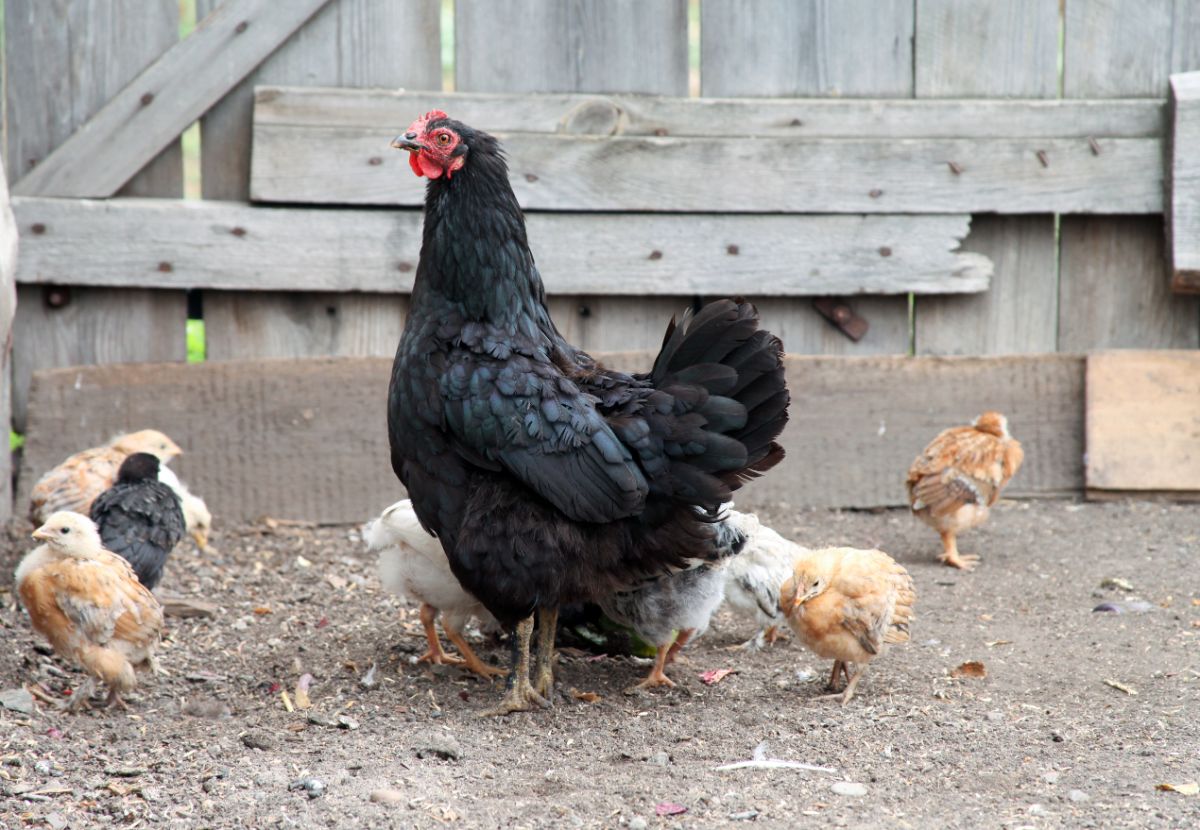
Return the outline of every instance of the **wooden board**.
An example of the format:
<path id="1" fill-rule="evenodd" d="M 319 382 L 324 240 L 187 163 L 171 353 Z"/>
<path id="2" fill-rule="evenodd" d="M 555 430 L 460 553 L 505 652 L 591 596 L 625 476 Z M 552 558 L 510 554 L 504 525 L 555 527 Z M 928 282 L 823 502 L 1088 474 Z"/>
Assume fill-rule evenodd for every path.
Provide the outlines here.
<path id="1" fill-rule="evenodd" d="M 1171 269 L 1171 284 L 1174 291 L 1200 292 L 1200 71 L 1171 75 L 1171 127 L 1169 143 L 1170 151 L 1168 174 L 1169 196 L 1167 200 L 1165 220 Z"/>
<path id="2" fill-rule="evenodd" d="M 766 0 L 754 4 L 731 0 L 708 0 L 701 4 L 701 91 L 703 95 L 748 96 L 747 100 L 711 103 L 716 107 L 741 109 L 725 118 L 693 118 L 691 122 L 715 138 L 731 124 L 763 124 L 763 136 L 796 137 L 844 137 L 867 138 L 880 123 L 905 123 L 911 102 L 899 100 L 847 101 L 753 101 L 763 95 L 851 97 L 864 96 L 876 99 L 902 99 L 912 97 L 912 39 L 914 20 L 912 0 Z M 907 297 L 862 298 L 852 304 L 870 323 L 867 335 L 855 343 L 814 312 L 810 298 L 765 297 L 759 300 L 760 313 L 792 352 L 826 354 L 907 354 L 910 350 L 910 304 Z M 703 116 L 701 107 L 676 105 L 671 109 Z M 876 182 L 867 189 L 882 199 L 884 186 Z M 834 113 L 844 113 L 856 123 L 839 123 Z M 738 127 L 734 135 L 761 135 Z M 743 176 L 740 163 L 737 175 L 725 177 L 736 181 Z M 891 136 L 908 137 L 902 128 Z M 809 267 L 820 267 L 819 261 L 808 260 Z M 676 130 L 669 135 L 689 134 Z"/>
<path id="3" fill-rule="evenodd" d="M 257 89 L 256 118 L 260 123 L 398 131 L 423 112 L 441 108 L 463 122 L 492 131 L 587 135 L 728 137 L 731 123 L 743 134 L 776 138 L 1143 138 L 1165 135 L 1165 103 L 1159 98 L 1100 100 L 1029 100 L 1041 87 L 1028 87 L 1020 99 L 901 99 L 867 100 L 851 98 L 695 98 L 609 94 L 556 94 L 445 92 L 405 90 L 262 86 Z M 736 87 L 738 95 L 763 94 L 755 76 L 748 76 Z"/>
<path id="4" fill-rule="evenodd" d="M 576 210 L 709 211 L 717 204 L 731 212 L 921 213 L 1000 212 L 1156 213 L 1162 211 L 1162 142 L 1158 138 L 1101 140 L 1099 156 L 1084 139 L 908 139 L 904 140 L 731 138 L 607 137 L 502 133 L 515 192 L 525 209 Z M 382 126 L 372 130 L 255 123 L 251 198 L 260 202 L 417 205 L 424 201 L 424 184 L 408 170 L 408 155 L 388 148 L 394 130 Z"/>
<path id="5" fill-rule="evenodd" d="M 2 160 L 0 160 L 0 424 L 11 423 L 12 347 L 12 324 L 15 311 L 17 295 L 16 285 L 18 261 L 18 238 L 17 225 L 9 201 L 9 194 Z M 13 500 L 12 485 L 12 454 L 5 444 L 0 449 L 0 523 L 10 519 Z"/>
<path id="6" fill-rule="evenodd" d="M 1089 354 L 1087 361 L 1086 410 L 1086 485 L 1090 489 L 1129 491 L 1194 491 L 1200 496 L 1200 351 L 1120 351 Z"/>
<path id="7" fill-rule="evenodd" d="M 11 0 L 5 5 L 6 121 L 8 164 L 13 179 L 37 166 L 95 112 L 178 41 L 178 3 L 174 0 L 115 0 L 102 4 L 79 2 L 56 4 L 30 0 Z M 35 369 L 97 361 L 183 360 L 185 356 L 184 324 L 185 296 L 178 291 L 78 289 L 69 308 L 57 311 L 44 305 L 40 288 L 20 288 L 13 344 L 13 428 L 23 432 L 28 379 Z M 182 160 L 178 142 L 174 142 L 121 189 L 121 194 L 178 198 L 183 195 Z M 84 155 L 97 164 L 95 155 L 84 150 Z"/>
<path id="8" fill-rule="evenodd" d="M 172 436 L 186 451 L 172 467 L 208 502 L 219 524 L 251 520 L 264 516 L 327 522 L 360 522 L 403 495 L 390 469 L 384 418 L 390 360 L 383 358 L 323 358 L 302 360 L 212 362 L 188 366 L 154 365 L 83 367 L 40 372 L 34 384 L 19 507 L 23 511 L 30 482 L 70 453 L 127 429 L 152 426 Z M 744 491 L 743 506 L 782 501 L 794 506 L 867 507 L 902 504 L 904 474 L 915 455 L 942 427 L 966 422 L 987 407 L 1003 410 L 1026 449 L 1026 464 L 1008 492 L 1017 496 L 1074 493 L 1083 487 L 1083 359 L 1071 355 L 1008 358 L 788 357 L 788 379 L 793 391 L 792 418 L 783 438 L 789 456 L 779 468 Z M 649 367 L 652 353 L 614 355 L 614 366 Z"/>
<path id="9" fill-rule="evenodd" d="M 1138 220 L 1132 217 L 1064 217 L 1061 224 L 1059 349 L 1084 350 L 1111 348 L 1194 348 L 1200 344 L 1200 299 L 1172 293 L 1162 229 L 1157 217 Z M 1067 3 L 1064 39 L 1064 96 L 1070 98 L 1096 98 L 1139 95 L 1167 96 L 1169 73 L 1200 69 L 1200 63 L 1180 65 L 1179 61 L 1200 59 L 1200 15 L 1181 14 L 1177 26 L 1174 14 L 1196 4 L 1163 0 L 1124 4 L 1115 0 L 1071 0 Z"/>
<path id="10" fill-rule="evenodd" d="M 531 247 L 550 291 L 559 294 L 747 294 L 800 295 L 980 292 L 987 289 L 991 263 L 984 255 L 956 250 L 969 229 L 969 216 L 727 216 L 538 214 L 528 216 Z M 144 200 L 87 201 L 16 197 L 17 218 L 28 238 L 18 280 L 29 285 L 36 283 L 266 291 L 359 291 L 391 293 L 410 291 L 420 250 L 422 214 L 416 211 L 374 211 L 252 207 L 237 202 Z"/>
<path id="11" fill-rule="evenodd" d="M 761 0 L 752 4 L 733 0 L 706 0 L 701 5 L 701 71 L 704 96 L 756 95 L 761 96 L 806 96 L 911 97 L 913 20 L 913 0 Z"/>
<path id="12" fill-rule="evenodd" d="M 499 91 L 512 92 L 591 91 L 660 94 L 687 94 L 687 0 L 607 0 L 603 3 L 565 3 L 560 0 L 457 0 L 455 11 L 455 71 L 457 88 L 481 92 Z"/>
<path id="13" fill-rule="evenodd" d="M 558 0 L 466 0 L 455 4 L 455 87 L 470 93 L 490 92 L 500 88 L 521 95 L 548 90 L 572 92 L 649 93 L 682 96 L 688 94 L 687 7 L 685 0 L 614 0 L 602 3 L 564 3 Z M 588 350 L 652 348 L 660 344 L 663 321 L 696 302 L 694 296 L 619 296 L 589 293 L 549 300 L 550 311 L 576 344 Z M 583 108 L 572 112 L 564 126 L 590 133 L 612 116 L 612 109 Z M 425 110 L 407 111 L 397 124 L 401 128 Z M 657 239 L 651 250 L 664 250 Z M 444 101 L 429 108 L 452 106 Z M 681 284 L 676 294 L 689 290 Z M 408 188 L 417 180 L 409 175 Z"/>
<path id="14" fill-rule="evenodd" d="M 1055 352 L 1058 250 L 1055 217 L 1044 214 L 1024 216 L 977 216 L 966 244 L 970 250 L 990 256 L 998 267 L 990 291 L 975 297 L 917 297 L 914 302 L 914 349 L 917 354 L 963 355 Z M 916 94 L 932 98 L 952 96 L 991 96 L 1052 97 L 1058 95 L 1058 8 L 1041 0 L 1016 0 L 1004 3 L 957 3 L 952 0 L 917 0 Z"/>
<path id="15" fill-rule="evenodd" d="M 242 201 L 248 198 L 254 84 L 301 83 L 348 87 L 371 86 L 439 89 L 441 85 L 439 0 L 410 0 L 386 3 L 375 0 L 336 0 L 318 13 L 207 114 L 201 122 L 202 178 L 204 198 Z M 347 294 L 287 294 L 256 290 L 252 293 L 206 290 L 203 302 L 209 358 L 306 356 L 326 354 L 392 355 L 407 305 L 406 298 L 394 296 L 374 302 Z M 345 225 L 352 217 L 338 218 L 336 226 L 327 224 L 333 217 L 311 216 L 305 229 L 339 233 L 330 250 L 341 252 L 314 284 L 273 286 L 325 291 L 343 289 L 336 282 L 359 250 L 385 251 L 388 244 L 396 242 L 397 233 L 385 217 L 371 217 L 370 229 L 380 227 L 379 219 L 385 219 L 385 229 L 377 237 Z M 200 11 L 215 7 L 218 0 L 199 0 Z M 404 273 L 384 268 L 377 276 L 394 278 Z"/>
<path id="16" fill-rule="evenodd" d="M 282 5 L 266 0 L 229 0 L 203 20 L 192 35 L 165 51 L 127 86 L 110 92 L 111 98 L 38 165 L 13 186 L 14 193 L 26 195 L 52 195 L 86 197 L 110 197 L 274 49 L 328 0 L 296 0 Z M 76 35 L 91 34 L 87 27 L 78 28 Z"/>

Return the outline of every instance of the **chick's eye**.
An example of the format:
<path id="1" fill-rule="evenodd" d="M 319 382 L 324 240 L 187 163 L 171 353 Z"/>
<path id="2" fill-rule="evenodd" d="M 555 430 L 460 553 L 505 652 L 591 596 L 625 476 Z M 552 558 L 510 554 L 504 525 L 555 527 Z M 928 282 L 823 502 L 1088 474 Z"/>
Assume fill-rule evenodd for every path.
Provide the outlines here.
<path id="1" fill-rule="evenodd" d="M 70 531 L 69 528 L 60 528 L 60 534 L 65 535 L 69 534 Z"/>
<path id="2" fill-rule="evenodd" d="M 450 136 L 446 133 L 442 133 L 437 136 L 437 141 L 440 145 L 444 145 L 449 144 L 451 140 Z"/>

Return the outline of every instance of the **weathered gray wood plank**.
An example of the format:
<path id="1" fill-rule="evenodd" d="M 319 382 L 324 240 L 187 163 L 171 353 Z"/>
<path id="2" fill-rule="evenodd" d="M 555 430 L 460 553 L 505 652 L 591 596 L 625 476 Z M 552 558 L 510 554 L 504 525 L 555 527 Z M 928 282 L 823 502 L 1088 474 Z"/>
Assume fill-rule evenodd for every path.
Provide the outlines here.
<path id="1" fill-rule="evenodd" d="M 14 178 L 44 159 L 120 90 L 178 41 L 178 4 L 173 0 L 78 0 L 66 4 L 14 0 L 5 4 L 6 52 L 7 148 Z M 12 404 L 15 429 L 23 430 L 28 379 L 34 369 L 100 360 L 183 360 L 185 345 L 182 331 L 185 297 L 179 291 L 80 289 L 74 292 L 71 309 L 53 310 L 44 305 L 41 289 L 19 289 L 20 311 L 14 323 Z M 122 193 L 174 197 L 182 196 L 182 168 L 178 140 L 174 142 L 122 189 Z M 99 164 L 89 147 L 83 155 Z"/>
<path id="2" fill-rule="evenodd" d="M 912 70 L 913 0 L 761 0 L 749 3 L 738 0 L 706 0 L 701 5 L 701 71 L 704 96 L 748 95 L 769 96 L 825 95 L 837 96 L 908 97 L 912 95 Z"/>
<path id="3" fill-rule="evenodd" d="M 1060 269 L 1059 349 L 1078 350 L 1108 348 L 1194 348 L 1200 341 L 1200 298 L 1171 293 L 1162 229 L 1158 217 L 1067 217 L 1061 222 Z M 1064 54 L 1064 96 L 1096 98 L 1135 95 L 1167 96 L 1169 72 L 1200 69 L 1200 65 L 1176 65 L 1171 54 L 1200 56 L 1200 29 L 1190 23 L 1174 27 L 1175 0 L 1148 0 L 1144 3 L 1122 3 L 1111 0 L 1068 0 L 1066 11 Z"/>
<path id="4" fill-rule="evenodd" d="M 90 446 L 119 431 L 151 424 L 179 440 L 186 452 L 174 465 L 195 490 L 204 494 L 219 521 L 239 522 L 264 516 L 332 522 L 360 522 L 403 494 L 388 464 L 386 430 L 362 428 L 364 413 L 384 413 L 390 358 L 325 358 L 321 359 L 214 362 L 186 366 L 160 365 L 80 367 L 40 373 L 34 387 L 22 480 L 23 499 L 35 477 L 81 446 Z M 1083 359 L 1072 355 L 998 358 L 788 357 L 788 377 L 793 393 L 792 418 L 782 438 L 789 457 L 766 477 L 746 488 L 739 502 L 749 505 L 777 502 L 827 507 L 868 507 L 902 504 L 904 471 L 929 439 L 946 426 L 964 423 L 986 408 L 1002 409 L 1026 450 L 1026 464 L 1008 492 L 1018 496 L 1077 493 L 1083 485 Z M 628 368 L 649 367 L 653 353 L 615 355 L 614 363 Z M 232 432 L 220 425 L 232 422 L 250 426 Z"/>
<path id="5" fill-rule="evenodd" d="M 1053 98 L 1058 92 L 1057 64 L 1059 24 L 1057 4 L 1043 0 L 1008 0 L 1002 3 L 964 3 L 957 0 L 917 0 L 916 57 L 915 61 L 916 95 L 921 98 L 991 96 L 1016 96 L 1034 98 Z"/>
<path id="6" fill-rule="evenodd" d="M 987 292 L 969 297 L 916 297 L 914 307 L 915 350 L 917 354 L 946 355 L 995 355 L 1052 352 L 1056 350 L 1057 290 L 1055 275 L 1057 252 L 1053 216 L 977 216 L 972 223 L 972 231 L 965 244 L 968 249 L 985 256 L 994 264 L 995 272 Z"/>
<path id="7" fill-rule="evenodd" d="M 917 297 L 914 302 L 914 347 L 916 354 L 1012 354 L 1054 351 L 1057 314 L 1057 243 L 1054 217 L 1043 214 L 1030 216 L 976 216 L 967 246 L 992 258 L 998 270 L 989 292 L 966 301 L 958 297 Z M 968 96 L 1005 96 L 1052 97 L 1058 95 L 1058 6 L 1041 0 L 1016 0 L 1004 3 L 956 3 L 951 0 L 917 0 L 916 94 L 932 98 Z"/>
<path id="8" fill-rule="evenodd" d="M 251 75 L 227 95 L 202 120 L 203 193 L 207 199 L 246 200 L 249 188 L 253 86 L 262 83 L 326 84 L 342 87 L 382 86 L 438 89 L 441 85 L 439 1 L 413 0 L 386 3 L 375 0 L 334 0 L 302 27 Z M 329 355 L 392 355 L 408 301 L 403 297 L 376 298 L 374 303 L 350 295 L 207 292 L 204 311 L 210 358 Z M 376 239 L 338 220 L 338 228 L 350 234 L 331 243 L 344 253 L 338 263 L 345 265 L 358 247 L 383 251 L 394 238 L 389 224 L 370 223 L 382 232 Z M 340 270 L 328 270 L 311 285 L 285 286 L 292 288 L 330 289 Z M 311 217 L 309 228 L 327 228 L 321 217 Z"/>
<path id="9" fill-rule="evenodd" d="M 938 213 L 973 212 L 1023 213 L 1053 211 L 1096 213 L 1153 213 L 1162 211 L 1162 142 L 1157 139 L 1112 139 L 1099 142 L 1099 156 L 1084 139 L 971 139 L 845 140 L 721 139 L 626 137 L 606 138 L 513 133 L 500 136 L 509 155 L 514 190 L 525 209 L 571 210 L 709 211 L 718 205 L 730 212 Z M 262 124 L 255 127 L 251 196 L 258 201 L 342 204 L 421 204 L 424 184 L 410 173 L 407 156 L 388 148 L 388 132 Z"/>
<path id="10" fill-rule="evenodd" d="M 651 93 L 682 96 L 688 93 L 687 0 L 615 0 L 603 3 L 563 3 L 558 0 L 465 0 L 456 4 L 456 88 L 470 92 L 534 93 L 545 90 Z M 628 297 L 584 294 L 550 302 L 551 314 L 574 344 L 589 350 L 649 348 L 661 342 L 662 331 L 671 315 L 694 303 L 693 297 Z M 573 130 L 609 119 L 613 112 L 603 107 L 576 111 L 571 121 Z M 407 125 L 420 110 L 402 117 L 400 126 Z M 446 102 L 434 105 L 444 110 Z"/>
<path id="11" fill-rule="evenodd" d="M 558 0 L 459 0 L 456 4 L 456 88 L 482 92 L 619 91 L 637 93 L 686 95 L 687 91 L 687 0 L 608 0 L 602 3 L 565 3 Z"/>
<path id="12" fill-rule="evenodd" d="M 986 291 L 991 264 L 983 255 L 956 251 L 969 229 L 968 216 L 791 216 L 576 214 L 538 214 L 528 216 L 531 246 L 550 291 L 561 294 L 660 295 L 769 292 L 776 295 L 938 293 Z M 420 249 L 422 215 L 416 211 L 397 212 L 250 207 L 237 202 L 137 200 L 90 201 L 16 197 L 17 218 L 29 237 L 17 279 L 24 283 L 265 291 L 344 291 L 394 293 L 410 291 Z"/>
<path id="13" fill-rule="evenodd" d="M 8 426 L 11 422 L 11 400 L 12 370 L 11 337 L 17 297 L 18 237 L 17 225 L 9 203 L 8 187 L 2 159 L 0 162 L 0 424 Z M 0 523 L 12 517 L 13 500 L 12 483 L 12 455 L 8 446 L 0 446 Z"/>
<path id="14" fill-rule="evenodd" d="M 12 189 L 17 194 L 93 197 L 111 196 L 148 162 L 328 0 L 297 0 L 283 5 L 265 0 L 228 0 L 198 26 L 191 36 L 174 46 L 116 94 Z"/>
<path id="15" fill-rule="evenodd" d="M 1172 286 L 1175 291 L 1200 292 L 1200 71 L 1171 75 L 1171 102 L 1172 122 L 1168 179 L 1170 192 L 1167 200 L 1165 221 L 1168 241 Z"/>
<path id="16" fill-rule="evenodd" d="M 913 96 L 912 41 L 914 22 L 914 0 L 797 0 L 763 0 L 751 3 L 734 0 L 708 0 L 701 5 L 701 90 L 703 95 L 763 96 L 768 95 L 861 96 L 881 99 Z M 810 299 L 770 297 L 759 301 L 768 326 L 782 336 L 786 347 L 794 352 L 843 354 L 908 353 L 910 345 L 908 297 L 874 298 L 855 301 L 855 306 L 871 322 L 867 336 L 856 343 L 848 339 L 813 311 Z M 764 102 L 763 112 L 776 116 L 770 126 L 777 132 L 782 126 L 785 137 L 805 135 L 815 121 L 818 130 L 835 127 L 836 118 L 823 126 L 823 116 L 833 111 L 834 102 L 803 102 L 789 118 Z M 891 113 L 892 102 L 875 101 L 868 103 L 844 102 L 867 122 L 878 119 L 880 111 Z M 715 175 L 734 182 L 743 178 L 742 163 L 736 165 Z M 877 181 L 867 186 L 868 199 L 879 199 L 891 188 Z M 866 137 L 871 128 L 860 134 L 853 127 L 839 136 Z M 736 106 L 757 112 L 755 102 L 739 102 Z M 802 267 L 820 267 L 819 261 L 800 261 Z M 797 190 L 807 189 L 807 182 L 793 181 Z M 719 126 L 744 123 L 734 117 Z"/>
<path id="17" fill-rule="evenodd" d="M 402 90 L 259 86 L 255 117 L 261 124 L 278 124 L 399 130 L 420 113 L 440 108 L 466 123 L 495 132 L 519 132 L 649 136 L 729 137 L 729 124 L 737 124 L 741 133 L 773 138 L 1122 138 L 1161 137 L 1164 133 L 1164 103 L 1161 99 L 1065 100 L 978 99 L 880 100 L 800 98 L 692 98 L 607 94 L 443 93 Z"/>

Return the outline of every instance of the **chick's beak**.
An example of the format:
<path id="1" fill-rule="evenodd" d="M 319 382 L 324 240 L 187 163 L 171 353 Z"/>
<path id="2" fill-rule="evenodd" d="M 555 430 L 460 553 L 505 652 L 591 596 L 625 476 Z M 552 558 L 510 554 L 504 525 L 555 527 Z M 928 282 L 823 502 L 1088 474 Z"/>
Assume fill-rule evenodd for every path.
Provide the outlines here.
<path id="1" fill-rule="evenodd" d="M 52 539 L 54 534 L 44 526 L 40 527 L 31 534 L 33 539 L 44 541 L 48 541 Z"/>
<path id="2" fill-rule="evenodd" d="M 395 137 L 391 143 L 391 148 L 406 150 L 410 152 L 417 152 L 426 148 L 420 142 L 416 141 L 417 135 L 414 131 Z"/>
<path id="3" fill-rule="evenodd" d="M 208 545 L 208 540 L 207 531 L 200 529 L 195 529 L 190 533 L 200 551 L 206 553 L 210 552 Z"/>

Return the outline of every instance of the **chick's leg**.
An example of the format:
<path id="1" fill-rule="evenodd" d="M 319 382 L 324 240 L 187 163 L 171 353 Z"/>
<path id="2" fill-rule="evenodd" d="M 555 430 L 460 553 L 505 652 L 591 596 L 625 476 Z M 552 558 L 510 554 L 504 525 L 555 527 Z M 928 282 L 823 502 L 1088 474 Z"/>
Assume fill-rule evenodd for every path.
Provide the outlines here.
<path id="1" fill-rule="evenodd" d="M 72 713 L 77 713 L 83 710 L 91 708 L 90 699 L 95 689 L 95 682 L 93 678 L 89 677 L 74 690 L 73 690 L 70 697 L 62 701 L 57 705 L 58 709 Z"/>
<path id="2" fill-rule="evenodd" d="M 695 628 L 681 629 L 676 636 L 675 641 L 670 647 L 667 654 L 666 661 L 669 664 L 675 662 L 680 652 L 694 634 Z"/>
<path id="3" fill-rule="evenodd" d="M 534 689 L 530 682 L 530 644 L 533 628 L 533 620 L 532 616 L 518 623 L 510 638 L 511 658 L 511 668 L 507 679 L 505 696 L 497 706 L 480 712 L 481 717 L 505 715 L 515 712 L 532 710 L 536 706 L 548 706 L 547 702 Z"/>
<path id="4" fill-rule="evenodd" d="M 464 659 L 462 663 L 463 667 L 487 680 L 507 674 L 504 669 L 491 666 L 483 662 L 473 650 L 460 632 L 447 626 L 443 623 L 448 638 L 462 654 Z"/>
<path id="5" fill-rule="evenodd" d="M 677 685 L 665 675 L 664 668 L 666 664 L 670 648 L 668 644 L 658 645 L 656 661 L 648 676 L 631 690 L 659 687 L 673 687 Z"/>
<path id="6" fill-rule="evenodd" d="M 426 603 L 422 603 L 420 609 L 420 620 L 424 629 L 428 644 L 428 648 L 425 654 L 418 658 L 418 662 L 428 662 L 433 664 L 460 665 L 464 661 L 446 654 L 443 650 L 435 627 L 435 623 L 439 610 Z"/>
<path id="7" fill-rule="evenodd" d="M 944 531 L 940 533 L 943 545 L 943 552 L 938 558 L 943 564 L 963 570 L 969 571 L 974 569 L 980 561 L 979 556 L 959 553 L 957 548 L 956 533 L 952 531 Z"/>
<path id="8" fill-rule="evenodd" d="M 843 706 L 847 704 L 853 696 L 856 687 L 859 681 L 865 672 L 867 664 L 863 662 L 849 679 L 846 687 L 843 693 L 841 700 Z"/>
<path id="9" fill-rule="evenodd" d="M 558 608 L 541 608 L 538 612 L 538 652 L 537 679 L 534 687 L 537 693 L 550 701 L 553 689 L 554 678 L 553 674 L 556 654 L 554 648 L 556 633 L 558 613 Z"/>

